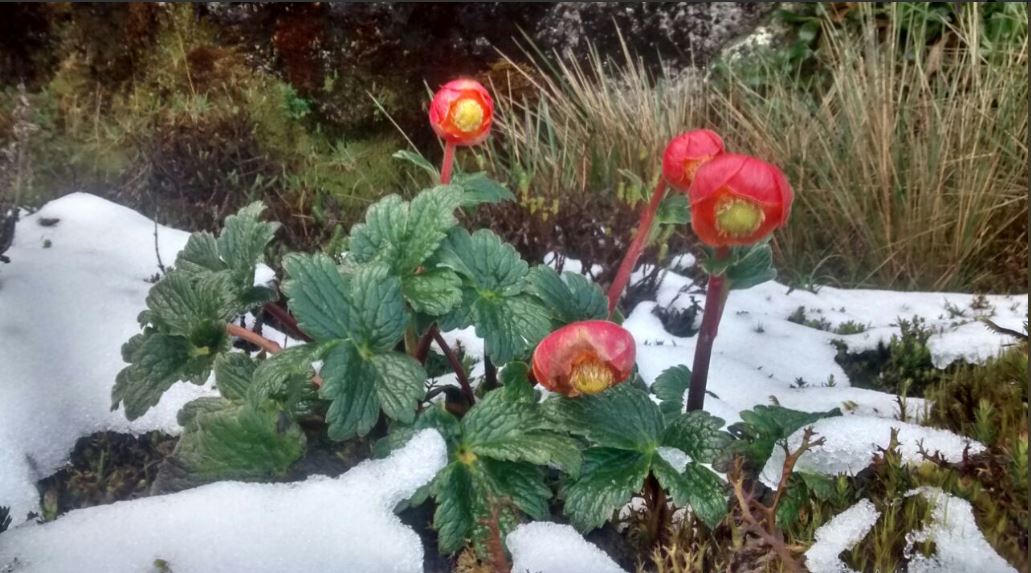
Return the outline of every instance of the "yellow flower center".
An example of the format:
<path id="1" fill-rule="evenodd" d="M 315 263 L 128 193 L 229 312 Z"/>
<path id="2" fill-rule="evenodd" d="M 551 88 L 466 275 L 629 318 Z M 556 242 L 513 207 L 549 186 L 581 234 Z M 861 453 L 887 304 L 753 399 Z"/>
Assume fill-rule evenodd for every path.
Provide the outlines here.
<path id="1" fill-rule="evenodd" d="M 452 109 L 452 120 L 455 126 L 461 131 L 465 133 L 471 133 L 477 131 L 481 126 L 484 116 L 484 111 L 481 105 L 473 99 L 465 98 L 455 103 Z"/>
<path id="2" fill-rule="evenodd" d="M 718 232 L 723 236 L 740 237 L 754 233 L 762 224 L 765 218 L 765 213 L 752 201 L 738 197 L 726 197 L 717 204 L 715 212 L 715 225 Z"/>
<path id="3" fill-rule="evenodd" d="M 602 364 L 593 360 L 589 360 L 581 363 L 573 367 L 570 379 L 572 385 L 579 393 L 589 395 L 596 394 L 605 390 L 611 386 L 615 382 L 615 378 L 611 369 Z"/>

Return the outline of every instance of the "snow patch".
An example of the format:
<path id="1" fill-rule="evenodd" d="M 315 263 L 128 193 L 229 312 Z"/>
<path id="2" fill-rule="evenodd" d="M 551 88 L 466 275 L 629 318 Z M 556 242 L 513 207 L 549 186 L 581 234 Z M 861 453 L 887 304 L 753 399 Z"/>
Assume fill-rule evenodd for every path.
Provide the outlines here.
<path id="1" fill-rule="evenodd" d="M 506 543 L 512 555 L 512 571 L 521 572 L 528 571 L 536 573 L 627 573 L 606 554 L 594 545 L 589 543 L 571 526 L 547 522 L 534 522 L 519 526 L 506 537 Z"/>
<path id="2" fill-rule="evenodd" d="M 177 493 L 73 511 L 43 526 L 26 525 L 4 533 L 0 547 L 0 570 L 10 567 L 20 573 L 96 571 L 134 573 L 151 570 L 159 559 L 177 573 L 212 573 L 306 571 L 340 571 L 342 566 L 351 573 L 414 572 L 423 571 L 423 548 L 419 536 L 393 514 L 394 507 L 432 479 L 447 462 L 446 443 L 436 430 L 424 430 L 386 459 L 365 461 L 338 478 L 313 477 L 303 482 L 276 484 L 220 482 Z"/>
<path id="3" fill-rule="evenodd" d="M 879 447 L 884 448 L 889 444 L 892 429 L 897 429 L 900 452 L 904 463 L 917 463 L 923 460 L 918 450 L 921 443 L 928 453 L 940 452 L 945 459 L 951 462 L 961 461 L 965 448 L 972 454 L 984 451 L 984 446 L 978 442 L 958 435 L 948 431 L 880 418 L 854 416 L 822 418 L 812 425 L 817 437 L 825 439 L 823 446 L 815 446 L 800 457 L 795 467 L 796 471 L 833 475 L 842 474 L 854 475 L 868 466 Z M 780 477 L 785 457 L 783 449 L 777 446 L 770 456 L 760 476 L 763 482 L 774 488 Z M 788 438 L 788 447 L 793 450 L 801 444 L 804 431 L 802 427 Z"/>
<path id="4" fill-rule="evenodd" d="M 930 522 L 924 529 L 908 534 L 907 553 L 913 553 L 907 570 L 913 573 L 947 573 L 957 571 L 978 571 L 982 573 L 1017 573 L 1015 569 L 996 553 L 977 526 L 970 502 L 948 494 L 938 488 L 923 487 L 909 493 L 913 495 L 923 495 L 932 505 Z M 930 558 L 912 550 L 914 544 L 928 540 L 935 544 L 935 552 Z"/>
<path id="5" fill-rule="evenodd" d="M 866 535 L 875 524 L 881 514 L 868 499 L 864 499 L 835 516 L 829 521 L 818 528 L 814 534 L 815 542 L 805 553 L 806 565 L 812 573 L 851 573 L 853 570 L 845 565 L 838 557 L 842 552 L 852 548 Z"/>

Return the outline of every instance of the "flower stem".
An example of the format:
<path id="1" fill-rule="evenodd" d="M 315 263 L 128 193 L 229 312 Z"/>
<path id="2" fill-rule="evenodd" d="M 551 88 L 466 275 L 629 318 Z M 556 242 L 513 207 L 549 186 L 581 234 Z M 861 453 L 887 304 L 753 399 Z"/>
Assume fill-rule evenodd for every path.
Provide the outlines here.
<path id="1" fill-rule="evenodd" d="M 435 325 L 431 327 L 433 331 L 433 338 L 441 349 L 452 368 L 455 373 L 463 394 L 471 406 L 476 402 L 474 393 L 469 382 L 468 377 L 460 360 L 444 339 L 438 328 Z"/>
<path id="2" fill-rule="evenodd" d="M 248 329 L 233 323 L 228 323 L 226 326 L 227 333 L 244 340 L 257 346 L 270 354 L 278 353 L 283 348 L 276 342 L 268 339 Z"/>
<path id="3" fill-rule="evenodd" d="M 666 493 L 653 474 L 649 473 L 645 483 L 645 500 L 648 511 L 648 520 L 647 524 L 648 532 L 652 545 L 657 548 L 664 545 L 668 536 L 665 525 L 667 520 L 667 506 Z"/>
<path id="4" fill-rule="evenodd" d="M 649 203 L 643 211 L 636 232 L 620 265 L 608 293 L 608 305 L 609 315 L 612 315 L 635 267 L 647 243 L 658 207 L 665 195 L 666 187 L 665 180 L 660 177 Z"/>
<path id="5" fill-rule="evenodd" d="M 703 408 L 712 349 L 725 304 L 729 289 L 729 284 L 723 274 L 709 276 L 705 306 L 693 363 L 692 372 L 686 407 L 687 411 L 699 410 Z M 716 259 L 725 259 L 729 254 L 729 249 L 724 247 L 717 250 Z"/>
<path id="6" fill-rule="evenodd" d="M 440 174 L 440 180 L 441 184 L 446 184 L 450 183 L 455 156 L 456 147 L 454 143 L 446 142 L 445 145 Z"/>

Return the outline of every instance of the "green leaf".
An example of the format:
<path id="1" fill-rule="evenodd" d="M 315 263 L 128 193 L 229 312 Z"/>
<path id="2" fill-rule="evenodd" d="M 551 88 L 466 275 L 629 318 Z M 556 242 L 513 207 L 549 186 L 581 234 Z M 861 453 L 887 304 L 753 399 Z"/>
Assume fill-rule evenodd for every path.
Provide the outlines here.
<path id="1" fill-rule="evenodd" d="M 223 410 L 232 406 L 230 401 L 221 397 L 202 397 L 184 404 L 177 414 L 177 421 L 181 426 L 186 427 L 191 424 L 196 417 L 200 414 L 213 412 Z"/>
<path id="2" fill-rule="evenodd" d="M 577 442 L 571 438 L 544 431 L 529 431 L 493 441 L 481 441 L 470 447 L 472 452 L 479 456 L 501 460 L 532 463 L 538 465 L 554 464 L 571 475 L 576 475 L 579 471 L 581 463 L 581 456 Z"/>
<path id="3" fill-rule="evenodd" d="M 507 400 L 504 391 L 492 391 L 482 398 L 462 419 L 463 432 L 467 445 L 472 448 L 482 445 L 502 442 L 519 437 L 526 432 L 542 428 L 545 421 L 540 416 L 535 404 Z"/>
<path id="4" fill-rule="evenodd" d="M 260 217 L 265 206 L 260 202 L 254 202 L 226 218 L 223 229 L 217 240 L 219 254 L 237 276 L 247 277 L 253 282 L 253 272 L 255 264 L 263 261 L 265 247 L 273 238 L 279 227 L 278 223 L 261 221 Z"/>
<path id="5" fill-rule="evenodd" d="M 437 316 L 446 314 L 462 301 L 461 280 L 453 271 L 446 269 L 434 269 L 406 277 L 403 280 L 402 290 L 405 299 L 416 312 Z"/>
<path id="6" fill-rule="evenodd" d="M 326 415 L 330 437 L 339 440 L 358 435 L 365 435 L 375 423 L 381 408 L 390 417 L 404 423 L 411 423 L 415 417 L 415 409 L 425 392 L 424 384 L 426 376 L 422 366 L 411 357 L 398 353 L 375 354 L 365 358 L 353 345 L 342 344 L 331 349 L 327 352 L 321 374 L 324 382 L 320 395 L 333 401 Z"/>
<path id="7" fill-rule="evenodd" d="M 463 190 L 462 207 L 470 207 L 486 203 L 497 203 L 516 199 L 510 190 L 496 181 L 488 177 L 486 173 L 480 172 L 455 174 L 451 182 Z"/>
<path id="8" fill-rule="evenodd" d="M 462 430 L 459 420 L 444 408 L 444 403 L 435 403 L 419 413 L 412 424 L 404 424 L 398 423 L 391 425 L 388 435 L 375 444 L 374 450 L 376 457 L 384 457 L 394 450 L 403 446 L 417 433 L 425 429 L 436 429 L 444 438 L 450 452 L 459 446 Z"/>
<path id="9" fill-rule="evenodd" d="M 622 384 L 596 395 L 573 398 L 555 397 L 544 403 L 544 408 L 557 424 L 575 434 L 583 436 L 596 445 L 642 452 L 649 452 L 658 446 L 663 429 L 662 415 L 657 406 L 645 392 L 628 384 Z"/>
<path id="10" fill-rule="evenodd" d="M 365 222 L 354 226 L 350 236 L 350 253 L 356 262 L 362 263 L 378 261 L 387 263 L 394 272 L 400 275 L 411 273 L 434 253 L 449 231 L 457 222 L 453 212 L 460 205 L 462 192 L 459 187 L 443 185 L 421 192 L 408 204 L 395 195 L 387 196 L 368 209 Z"/>
<path id="11" fill-rule="evenodd" d="M 272 401 L 295 416 L 307 415 L 313 411 L 317 396 L 311 383 L 314 372 L 312 364 L 316 357 L 318 347 L 308 344 L 289 347 L 264 360 L 255 368 L 247 396 L 259 402 Z"/>
<path id="12" fill-rule="evenodd" d="M 698 463 L 689 462 L 683 473 L 678 472 L 663 459 L 656 457 L 652 463 L 652 471 L 662 487 L 667 490 L 675 505 L 682 507 L 688 507 L 712 529 L 719 524 L 727 513 L 727 502 L 724 485 L 718 476 Z"/>
<path id="13" fill-rule="evenodd" d="M 284 257 L 284 266 L 290 278 L 284 283 L 283 290 L 289 298 L 289 307 L 303 331 L 317 341 L 345 338 L 350 335 L 350 327 L 353 323 L 353 311 L 348 296 L 348 289 L 334 262 L 326 255 L 320 253 L 312 255 L 291 254 Z"/>
<path id="14" fill-rule="evenodd" d="M 787 438 L 798 429 L 810 425 L 823 418 L 841 415 L 841 411 L 836 408 L 830 411 L 809 413 L 776 406 L 758 405 L 754 409 L 740 412 L 741 422 L 728 426 L 728 431 L 738 439 L 728 451 L 728 453 L 742 453 L 755 467 L 761 467 L 769 457 L 776 443 Z"/>
<path id="15" fill-rule="evenodd" d="M 217 241 L 211 233 L 204 231 L 191 234 L 183 250 L 178 254 L 174 264 L 175 269 L 191 275 L 195 275 L 226 270 L 227 267 L 219 255 Z"/>
<path id="16" fill-rule="evenodd" d="M 686 194 L 677 192 L 667 194 L 660 204 L 655 217 L 655 222 L 660 225 L 685 225 L 690 223 L 691 217 L 690 206 Z"/>
<path id="17" fill-rule="evenodd" d="M 486 350 L 495 363 L 504 364 L 516 358 L 526 355 L 550 332 L 551 322 L 546 310 L 530 296 L 518 295 L 505 298 L 479 298 L 474 304 L 475 327 L 476 334 L 484 339 Z"/>
<path id="18" fill-rule="evenodd" d="M 589 319 L 605 319 L 607 315 L 607 299 L 601 288 L 582 275 L 566 271 L 560 275 L 552 268 L 541 265 L 533 268 L 528 275 L 534 294 L 545 303 L 553 318 L 561 325 Z"/>
<path id="19" fill-rule="evenodd" d="M 393 158 L 408 162 L 425 171 L 431 176 L 432 180 L 437 181 L 440 177 L 439 172 L 434 165 L 419 153 L 406 150 L 397 150 L 392 156 Z"/>
<path id="20" fill-rule="evenodd" d="M 393 349 L 403 336 L 408 320 L 401 291 L 401 282 L 397 277 L 389 274 L 389 269 L 383 264 L 373 264 L 360 267 L 353 273 L 350 296 L 354 310 L 350 336 L 354 342 L 373 352 L 385 352 Z"/>
<path id="21" fill-rule="evenodd" d="M 677 365 L 666 369 L 659 375 L 651 386 L 651 391 L 661 400 L 660 409 L 667 418 L 671 419 L 684 411 L 685 394 L 690 386 L 691 370 L 683 365 Z"/>
<path id="22" fill-rule="evenodd" d="M 802 508 L 806 506 L 809 498 L 807 488 L 804 481 L 796 475 L 792 475 L 783 494 L 780 499 L 776 509 L 776 523 L 778 527 L 783 528 L 789 527 L 797 523 Z"/>
<path id="23" fill-rule="evenodd" d="M 332 400 L 326 414 L 326 420 L 329 426 L 328 433 L 332 439 L 339 440 L 365 435 L 377 421 L 380 408 L 374 379 L 368 375 L 368 369 L 363 367 L 363 361 L 356 348 L 351 345 L 342 344 L 333 348 L 326 354 L 324 364 L 320 373 L 324 382 L 320 390 L 321 397 Z"/>
<path id="24" fill-rule="evenodd" d="M 711 463 L 721 453 L 726 449 L 732 440 L 731 435 L 721 430 L 724 425 L 724 421 L 703 411 L 691 411 L 673 418 L 668 424 L 662 438 L 663 445 L 678 448 L 690 456 L 693 461 L 704 463 Z"/>
<path id="25" fill-rule="evenodd" d="M 521 259 L 516 249 L 489 230 L 481 229 L 470 235 L 465 229 L 456 228 L 448 236 L 441 249 L 440 256 L 441 264 L 450 268 L 467 278 L 475 289 L 489 292 L 492 296 L 501 297 L 524 293 L 524 280 L 529 268 L 526 262 Z"/>
<path id="26" fill-rule="evenodd" d="M 725 275 L 732 289 L 746 289 L 776 278 L 776 273 L 772 259 L 772 249 L 767 241 L 755 245 L 739 256 L 734 264 L 727 268 Z"/>
<path id="27" fill-rule="evenodd" d="M 547 520 L 550 516 L 549 503 L 552 493 L 550 489 L 544 482 L 544 472 L 533 464 L 485 459 L 479 461 L 489 481 L 490 494 L 498 498 L 507 498 L 523 512 L 537 520 Z"/>
<path id="28" fill-rule="evenodd" d="M 250 385 L 257 365 L 256 361 L 245 354 L 237 352 L 218 355 L 214 362 L 214 369 L 216 386 L 222 396 L 229 400 L 242 400 L 245 396 Z"/>
<path id="29" fill-rule="evenodd" d="M 526 362 L 512 361 L 505 365 L 499 375 L 499 379 L 503 386 L 503 391 L 506 395 L 506 400 L 513 402 L 537 403 L 538 399 L 529 381 L 530 367 Z"/>
<path id="30" fill-rule="evenodd" d="M 226 311 L 231 307 L 231 302 L 217 281 L 203 280 L 196 280 L 186 273 L 173 271 L 164 276 L 150 291 L 146 300 L 147 305 L 151 312 L 149 316 L 151 322 L 165 334 L 178 335 L 188 338 L 195 334 L 195 330 L 212 321 L 223 321 L 229 319 L 234 313 Z"/>
<path id="31" fill-rule="evenodd" d="M 135 338 L 128 343 L 132 352 L 132 363 L 119 372 L 112 390 L 112 411 L 122 404 L 129 420 L 137 419 L 158 403 L 162 394 L 178 381 L 183 380 L 198 384 L 204 383 L 210 373 L 211 359 L 209 355 L 195 356 L 191 345 L 185 338 L 158 333 L 150 330 L 139 339 Z"/>
<path id="32" fill-rule="evenodd" d="M 822 501 L 828 501 L 836 498 L 840 495 L 837 486 L 837 481 L 835 477 L 825 475 L 807 472 L 796 471 L 792 474 L 799 477 L 805 484 L 808 490 L 818 499 Z"/>
<path id="33" fill-rule="evenodd" d="M 458 462 L 450 464 L 439 473 L 433 484 L 434 495 L 437 502 L 432 525 L 438 534 L 438 546 L 440 554 L 451 554 L 462 548 L 474 525 L 473 490 L 472 478 L 466 466 Z"/>
<path id="34" fill-rule="evenodd" d="M 245 403 L 218 410 L 198 412 L 186 428 L 173 454 L 174 460 L 191 474 L 210 479 L 252 479 L 283 475 L 292 463 L 301 457 L 305 448 L 305 436 L 298 426 L 283 414 L 273 409 L 256 407 Z"/>
<path id="35" fill-rule="evenodd" d="M 624 506 L 636 492 L 640 491 L 647 476 L 652 462 L 652 454 L 613 448 L 590 448 L 584 452 L 584 461 L 579 478 L 571 481 L 564 487 L 564 512 L 576 528 L 583 533 L 601 526 L 612 517 L 613 513 Z"/>

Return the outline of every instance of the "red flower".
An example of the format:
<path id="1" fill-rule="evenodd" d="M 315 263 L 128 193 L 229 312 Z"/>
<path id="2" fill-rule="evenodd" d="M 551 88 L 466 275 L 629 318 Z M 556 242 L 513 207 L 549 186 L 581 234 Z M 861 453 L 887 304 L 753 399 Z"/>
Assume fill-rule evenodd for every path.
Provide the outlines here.
<path id="1" fill-rule="evenodd" d="M 793 193 L 785 176 L 777 167 L 753 157 L 736 154 L 723 154 L 702 165 L 698 170 L 688 192 L 692 213 L 691 222 L 695 233 L 700 240 L 711 246 L 750 245 L 760 240 L 784 224 L 789 216 Z"/>
<path id="2" fill-rule="evenodd" d="M 570 324 L 556 330 L 543 339 L 535 349 L 532 360 L 533 374 L 537 381 L 548 390 L 572 397 L 582 394 L 595 394 L 624 381 L 630 376 L 635 362 L 636 344 L 631 334 L 617 324 L 602 320 L 589 320 Z"/>
<path id="3" fill-rule="evenodd" d="M 449 143 L 460 145 L 475 145 L 485 140 L 491 127 L 494 108 L 491 96 L 479 82 L 469 79 L 456 79 L 446 84 L 436 92 L 431 102 L 429 111 L 430 123 L 437 135 Z"/>
<path id="4" fill-rule="evenodd" d="M 662 169 L 664 178 L 671 186 L 682 191 L 686 191 L 690 185 L 699 167 L 714 157 L 720 155 L 725 152 L 723 142 L 719 135 L 708 129 L 698 129 L 681 134 L 670 141 L 664 153 Z"/>

